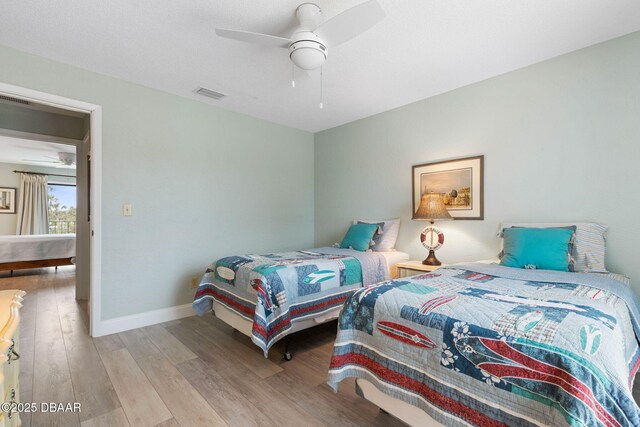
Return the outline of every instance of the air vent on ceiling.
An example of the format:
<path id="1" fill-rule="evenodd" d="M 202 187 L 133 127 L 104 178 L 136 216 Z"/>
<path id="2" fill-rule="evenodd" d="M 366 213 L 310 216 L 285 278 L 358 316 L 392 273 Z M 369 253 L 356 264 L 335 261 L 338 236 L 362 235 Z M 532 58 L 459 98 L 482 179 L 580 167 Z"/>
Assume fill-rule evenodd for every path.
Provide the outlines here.
<path id="1" fill-rule="evenodd" d="M 225 95 L 216 91 L 202 87 L 200 87 L 195 90 L 195 93 L 218 100 L 224 97 L 225 97 Z"/>
<path id="2" fill-rule="evenodd" d="M 9 102 L 18 103 L 26 105 L 30 105 L 30 102 L 26 100 L 10 97 L 2 95 L 0 95 L 0 100 L 8 101 Z"/>

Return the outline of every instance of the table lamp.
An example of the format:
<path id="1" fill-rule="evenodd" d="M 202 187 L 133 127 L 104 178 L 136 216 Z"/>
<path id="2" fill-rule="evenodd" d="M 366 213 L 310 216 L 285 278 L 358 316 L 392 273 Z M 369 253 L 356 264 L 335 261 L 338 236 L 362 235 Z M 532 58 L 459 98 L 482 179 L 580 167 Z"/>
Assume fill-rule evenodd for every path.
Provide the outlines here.
<path id="1" fill-rule="evenodd" d="M 444 203 L 442 194 L 430 192 L 422 194 L 420 203 L 418 208 L 414 214 L 412 219 L 417 220 L 429 220 L 430 224 L 423 229 L 420 235 L 420 240 L 423 246 L 429 250 L 429 255 L 421 263 L 425 265 L 439 266 L 442 263 L 435 257 L 435 251 L 442 247 L 444 243 L 444 235 L 441 230 L 433 225 L 435 220 L 448 220 L 452 219 Z"/>

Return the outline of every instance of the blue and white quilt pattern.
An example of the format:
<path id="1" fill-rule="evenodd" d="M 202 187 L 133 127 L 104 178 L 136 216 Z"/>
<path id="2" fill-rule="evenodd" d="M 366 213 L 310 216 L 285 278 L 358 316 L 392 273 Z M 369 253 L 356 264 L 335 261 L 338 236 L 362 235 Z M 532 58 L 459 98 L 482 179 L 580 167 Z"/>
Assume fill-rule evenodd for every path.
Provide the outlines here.
<path id="1" fill-rule="evenodd" d="M 521 270 L 481 264 L 467 264 L 440 269 L 435 272 L 367 287 L 354 293 L 346 302 L 339 320 L 339 328 L 329 372 L 329 384 L 336 388 L 341 380 L 350 377 L 367 379 L 384 392 L 421 408 L 437 421 L 447 425 L 549 425 L 640 426 L 640 411 L 631 394 L 632 382 L 640 364 L 637 298 L 628 286 L 601 275 Z"/>
<path id="2" fill-rule="evenodd" d="M 197 314 L 202 315 L 212 310 L 214 300 L 253 322 L 252 339 L 267 354 L 270 347 L 290 331 L 293 322 L 321 315 L 342 305 L 349 295 L 365 284 L 375 283 L 387 279 L 388 275 L 384 256 L 374 253 L 364 253 L 347 249 L 321 248 L 313 250 L 255 255 L 229 256 L 218 260 L 211 265 L 203 277 L 195 296 L 193 307 Z"/>

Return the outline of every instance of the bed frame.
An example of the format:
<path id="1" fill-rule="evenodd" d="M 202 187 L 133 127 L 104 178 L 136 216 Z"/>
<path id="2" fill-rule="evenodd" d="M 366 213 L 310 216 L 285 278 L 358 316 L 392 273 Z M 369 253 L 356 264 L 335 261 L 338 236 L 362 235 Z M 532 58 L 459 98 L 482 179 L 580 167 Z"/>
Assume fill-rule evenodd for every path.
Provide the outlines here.
<path id="1" fill-rule="evenodd" d="M 329 322 L 338 318 L 342 306 L 337 306 L 318 316 L 312 318 L 299 320 L 292 322 L 292 327 L 288 333 L 281 339 L 285 340 L 285 348 L 283 358 L 288 361 L 292 359 L 292 355 L 290 349 L 290 340 L 286 338 L 293 333 Z M 243 334 L 251 338 L 252 332 L 253 322 L 246 319 L 217 301 L 213 300 L 213 311 L 216 317 Z"/>
<path id="2" fill-rule="evenodd" d="M 382 392 L 372 382 L 358 377 L 356 380 L 356 388 L 360 390 L 362 397 L 377 406 L 383 411 L 402 421 L 410 426 L 418 427 L 445 427 L 435 420 L 421 409 L 401 400 L 390 396 Z"/>
<path id="3" fill-rule="evenodd" d="M 292 322 L 292 327 L 286 335 L 280 339 L 284 340 L 285 348 L 283 358 L 288 361 L 292 359 L 292 355 L 290 349 L 290 340 L 288 336 L 296 332 L 303 330 L 329 322 L 338 318 L 343 305 L 332 308 L 323 313 L 312 318 L 303 319 Z M 241 316 L 216 300 L 213 300 L 213 312 L 215 316 L 230 326 L 247 336 L 252 337 L 253 322 Z M 398 277 L 398 272 L 397 263 L 407 261 L 398 259 L 392 264 L 387 263 L 389 270 L 390 278 L 394 279 Z M 410 257 L 405 254 L 407 259 Z"/>
<path id="4" fill-rule="evenodd" d="M 0 263 L 0 271 L 11 271 L 12 276 L 14 270 L 30 269 L 37 268 L 54 267 L 57 269 L 58 266 L 74 265 L 73 260 L 73 256 L 68 258 L 45 259 L 43 260 L 17 261 L 12 262 Z"/>

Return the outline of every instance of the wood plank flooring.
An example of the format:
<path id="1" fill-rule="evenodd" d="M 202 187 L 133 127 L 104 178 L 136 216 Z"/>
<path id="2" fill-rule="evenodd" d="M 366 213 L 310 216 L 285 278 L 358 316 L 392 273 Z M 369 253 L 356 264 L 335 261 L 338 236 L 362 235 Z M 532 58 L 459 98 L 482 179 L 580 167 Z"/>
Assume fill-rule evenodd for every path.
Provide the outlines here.
<path id="1" fill-rule="evenodd" d="M 183 427 L 200 426 L 279 426 L 284 425 L 317 426 L 405 426 L 402 423 L 356 395 L 354 381 L 345 381 L 335 394 L 325 382 L 336 327 L 334 323 L 298 333 L 293 344 L 294 359 L 286 363 L 281 358 L 283 347 L 277 343 L 267 360 L 250 339 L 213 317 L 193 317 L 94 339 L 89 337 L 86 304 L 74 301 L 74 267 L 61 267 L 56 273 L 53 268 L 16 272 L 14 278 L 0 272 L 0 289 L 21 289 L 27 292 L 21 314 L 21 402 L 81 402 L 81 413 L 48 413 L 20 414 L 24 426 L 132 426 Z"/>

